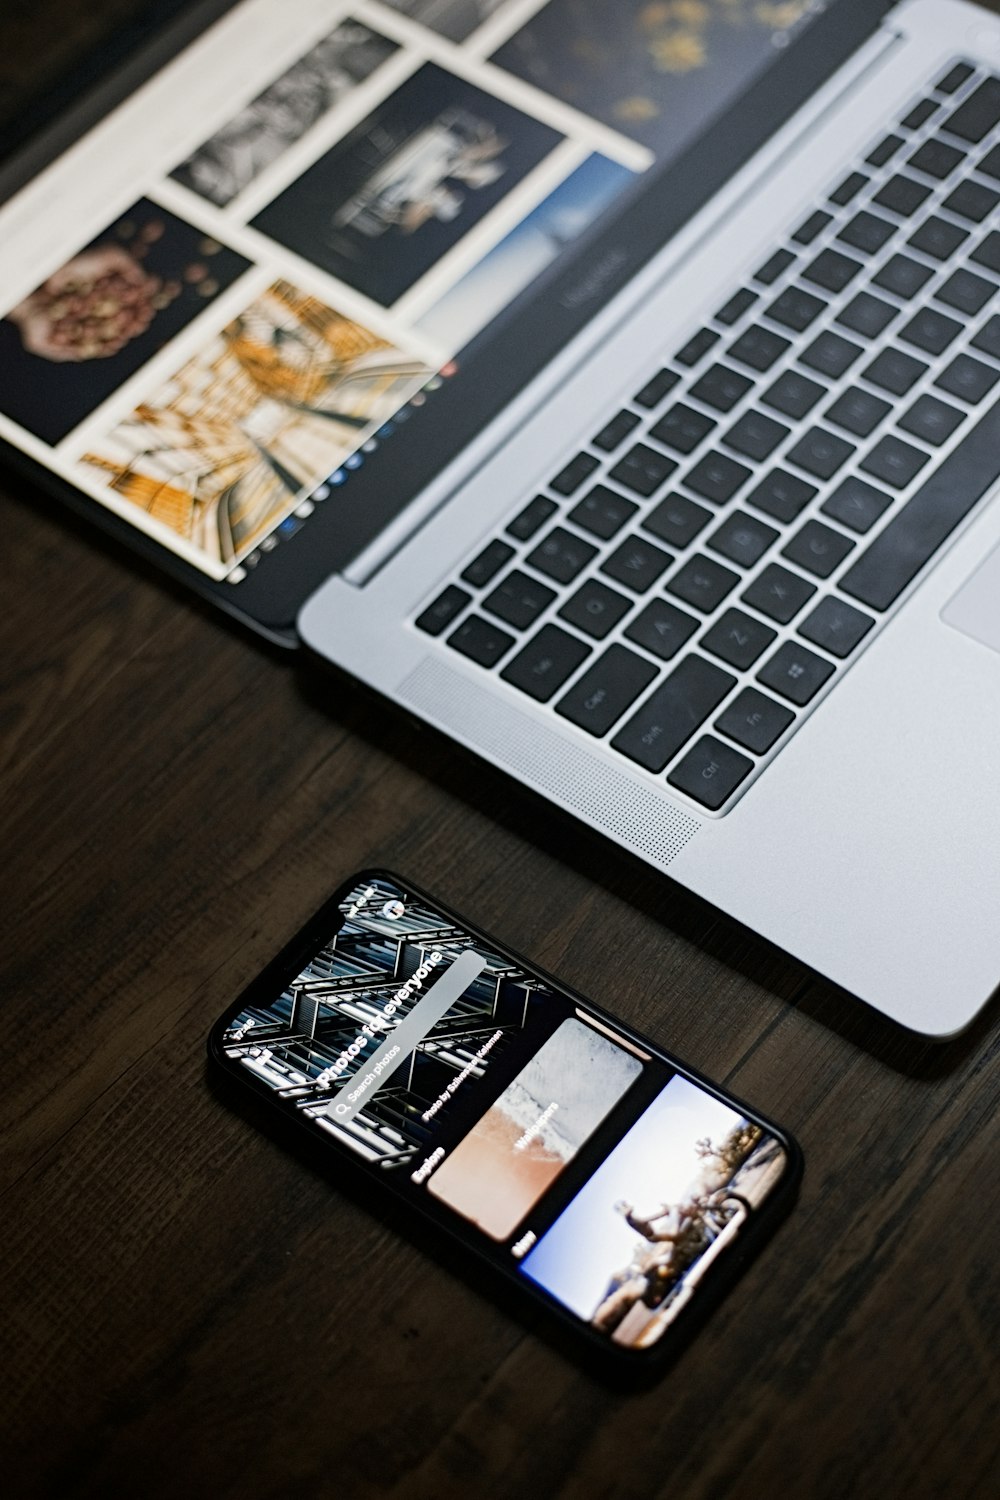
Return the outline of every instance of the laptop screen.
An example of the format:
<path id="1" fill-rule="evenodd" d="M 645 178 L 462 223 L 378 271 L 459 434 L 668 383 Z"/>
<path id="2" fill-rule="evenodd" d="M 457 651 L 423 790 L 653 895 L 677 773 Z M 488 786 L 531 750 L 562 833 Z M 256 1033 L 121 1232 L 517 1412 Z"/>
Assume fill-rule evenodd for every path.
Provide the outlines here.
<path id="1" fill-rule="evenodd" d="M 217 597 L 229 593 L 252 618 L 281 625 L 325 575 L 348 562 L 601 308 L 875 24 L 880 6 L 853 0 L 261 0 L 235 5 L 0 208 L 0 438 L 120 530 Z"/>

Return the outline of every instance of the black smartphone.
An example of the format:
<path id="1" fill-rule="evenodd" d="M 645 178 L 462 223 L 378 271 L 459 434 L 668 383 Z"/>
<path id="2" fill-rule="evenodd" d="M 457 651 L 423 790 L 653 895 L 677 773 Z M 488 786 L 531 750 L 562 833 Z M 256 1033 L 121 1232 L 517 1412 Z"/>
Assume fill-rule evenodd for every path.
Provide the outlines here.
<path id="1" fill-rule="evenodd" d="M 217 1023 L 208 1038 L 211 1061 L 323 1146 L 331 1167 L 352 1164 L 376 1188 L 441 1226 L 613 1362 L 636 1371 L 666 1360 L 695 1310 L 707 1308 L 790 1203 L 800 1174 L 800 1152 L 787 1134 L 629 1028 L 395 874 L 372 870 L 349 879 Z"/>

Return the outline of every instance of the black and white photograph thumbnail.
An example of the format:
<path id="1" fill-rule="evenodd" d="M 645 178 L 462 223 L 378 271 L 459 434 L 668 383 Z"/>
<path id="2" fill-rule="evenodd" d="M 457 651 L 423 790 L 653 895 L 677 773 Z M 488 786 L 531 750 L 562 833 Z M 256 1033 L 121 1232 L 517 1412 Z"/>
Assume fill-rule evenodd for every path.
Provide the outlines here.
<path id="1" fill-rule="evenodd" d="M 397 45 L 355 19 L 347 18 L 311 48 L 173 171 L 172 178 L 222 208 L 229 204 L 323 116 L 397 50 Z"/>

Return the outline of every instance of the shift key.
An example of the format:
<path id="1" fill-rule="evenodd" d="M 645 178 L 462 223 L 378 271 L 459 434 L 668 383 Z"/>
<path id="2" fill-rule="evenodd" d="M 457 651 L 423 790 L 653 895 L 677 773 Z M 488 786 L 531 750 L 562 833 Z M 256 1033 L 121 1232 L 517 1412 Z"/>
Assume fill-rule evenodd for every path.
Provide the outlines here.
<path id="1" fill-rule="evenodd" d="M 611 743 L 618 750 L 654 774 L 662 771 L 675 754 L 716 708 L 736 682 L 736 678 L 693 653 L 682 661 L 625 725 Z"/>

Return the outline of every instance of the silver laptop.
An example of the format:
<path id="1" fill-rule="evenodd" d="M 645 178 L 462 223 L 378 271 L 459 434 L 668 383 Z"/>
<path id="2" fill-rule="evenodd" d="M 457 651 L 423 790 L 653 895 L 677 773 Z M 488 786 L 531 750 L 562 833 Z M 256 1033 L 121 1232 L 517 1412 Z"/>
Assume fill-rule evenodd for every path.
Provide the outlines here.
<path id="1" fill-rule="evenodd" d="M 0 269 L 10 290 L 0 380 L 0 435 L 20 461 L 259 630 L 305 644 L 909 1028 L 943 1038 L 965 1027 L 999 983 L 1000 823 L 1000 176 L 1000 20 L 960 0 L 881 4 L 687 0 L 624 6 L 617 0 L 250 1 L 234 7 L 0 210 Z"/>

